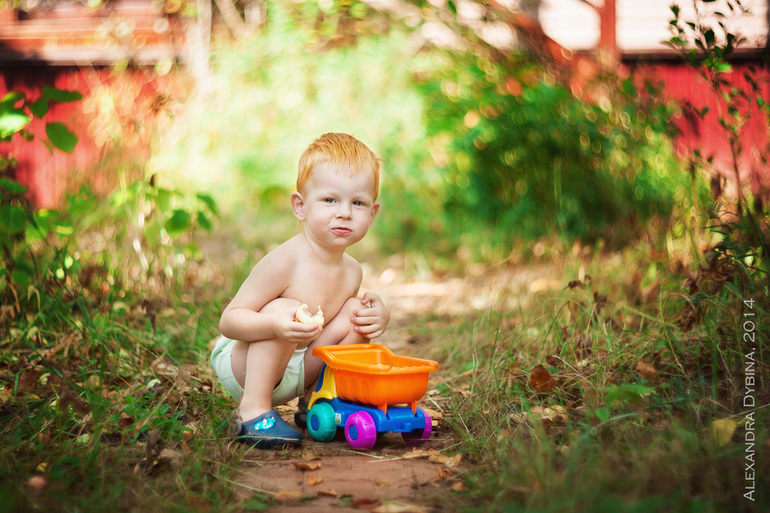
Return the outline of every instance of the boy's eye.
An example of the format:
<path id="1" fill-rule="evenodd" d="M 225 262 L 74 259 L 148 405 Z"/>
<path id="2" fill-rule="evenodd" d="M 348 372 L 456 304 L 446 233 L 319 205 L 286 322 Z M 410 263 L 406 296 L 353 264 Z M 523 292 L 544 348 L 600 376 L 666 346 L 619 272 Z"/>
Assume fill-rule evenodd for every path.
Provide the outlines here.
<path id="1" fill-rule="evenodd" d="M 332 198 L 325 198 L 324 202 L 325 201 L 327 203 L 333 203 L 334 201 L 334 199 Z"/>
<path id="2" fill-rule="evenodd" d="M 362 201 L 356 200 L 358 201 L 354 201 L 354 205 L 357 206 L 365 206 L 365 203 Z"/>

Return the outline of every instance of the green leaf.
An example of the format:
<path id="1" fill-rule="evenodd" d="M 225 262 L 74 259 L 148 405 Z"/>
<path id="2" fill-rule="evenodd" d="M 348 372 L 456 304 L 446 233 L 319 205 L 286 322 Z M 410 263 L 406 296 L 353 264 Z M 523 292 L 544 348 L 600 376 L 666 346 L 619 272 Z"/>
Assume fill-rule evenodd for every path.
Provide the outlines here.
<path id="1" fill-rule="evenodd" d="M 9 112 L 0 112 L 0 137 L 6 137 L 10 136 L 24 128 L 31 120 L 24 114 L 17 111 L 11 111 Z"/>
<path id="2" fill-rule="evenodd" d="M 71 91 L 61 90 L 49 87 L 43 87 L 42 93 L 44 98 L 60 102 L 69 102 L 78 100 L 82 99 L 82 94 L 77 91 Z"/>
<path id="3" fill-rule="evenodd" d="M 190 222 L 191 214 L 187 211 L 179 209 L 175 209 L 170 219 L 165 224 L 165 228 L 169 234 L 173 234 L 180 233 L 188 229 Z"/>
<path id="4" fill-rule="evenodd" d="M 57 122 L 58 123 L 46 123 L 46 132 L 52 144 L 63 151 L 71 153 L 77 143 L 78 139 L 74 134 L 70 133 L 65 125 Z"/>
<path id="5" fill-rule="evenodd" d="M 29 287 L 30 281 L 30 275 L 25 272 L 24 270 L 20 269 L 16 269 L 12 274 L 12 280 L 18 284 L 25 290 Z"/>
<path id="6" fill-rule="evenodd" d="M 628 96 L 634 98 L 637 94 L 637 89 L 631 77 L 630 77 L 623 81 L 622 85 L 622 89 L 624 93 Z"/>
<path id="7" fill-rule="evenodd" d="M 268 505 L 262 502 L 257 498 L 253 498 L 248 501 L 242 504 L 241 507 L 244 511 L 250 511 L 263 512 L 268 509 Z"/>
<path id="8" fill-rule="evenodd" d="M 49 107 L 49 103 L 48 99 L 41 98 L 36 101 L 30 106 L 30 110 L 33 114 L 39 118 L 42 118 L 48 111 Z"/>
<path id="9" fill-rule="evenodd" d="M 719 72 L 724 73 L 732 73 L 732 66 L 728 63 L 718 63 L 716 67 Z"/>
<path id="10" fill-rule="evenodd" d="M 0 209 L 0 225 L 2 226 L 2 230 L 8 233 L 19 233 L 24 231 L 26 225 L 27 219 L 26 213 L 23 208 L 12 205 L 3 205 Z"/>
<path id="11" fill-rule="evenodd" d="M 14 110 L 15 108 L 15 104 L 20 100 L 24 99 L 25 97 L 23 93 L 16 91 L 11 91 L 4 96 L 0 102 L 0 112 Z"/>
<path id="12" fill-rule="evenodd" d="M 198 193 L 197 198 L 207 205 L 211 213 L 216 214 L 217 212 L 217 205 L 214 199 L 208 194 Z"/>
<path id="13" fill-rule="evenodd" d="M 196 218 L 197 224 L 201 227 L 208 232 L 210 232 L 212 227 L 211 223 L 203 211 L 198 211 Z"/>
<path id="14" fill-rule="evenodd" d="M 27 188 L 22 185 L 15 182 L 6 178 L 0 178 L 0 188 L 4 189 L 12 194 L 22 194 L 26 192 Z"/>
<path id="15" fill-rule="evenodd" d="M 607 407 L 601 407 L 603 408 L 598 408 L 595 412 L 595 413 L 597 417 L 603 423 L 608 421 L 609 419 L 610 413 L 610 409 Z"/>
<path id="16" fill-rule="evenodd" d="M 650 394 L 656 391 L 652 388 L 634 384 L 624 383 L 624 384 L 612 386 L 607 388 L 607 392 L 605 396 L 605 401 L 607 404 L 611 404 L 615 402 L 629 402 L 633 404 L 641 404 L 645 396 Z"/>

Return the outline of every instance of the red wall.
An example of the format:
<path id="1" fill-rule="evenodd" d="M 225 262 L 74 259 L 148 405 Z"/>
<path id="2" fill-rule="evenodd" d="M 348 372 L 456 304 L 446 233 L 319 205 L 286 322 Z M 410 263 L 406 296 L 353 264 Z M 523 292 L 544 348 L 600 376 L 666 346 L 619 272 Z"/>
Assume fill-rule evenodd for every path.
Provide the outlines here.
<path id="1" fill-rule="evenodd" d="M 678 63 L 665 63 L 641 67 L 636 71 L 642 76 L 647 76 L 662 81 L 664 85 L 663 94 L 669 98 L 677 100 L 683 106 L 681 117 L 675 121 L 681 132 L 675 140 L 678 151 L 683 155 L 699 148 L 703 157 L 714 156 L 715 164 L 722 174 L 728 177 L 734 177 L 731 151 L 723 128 L 718 121 L 719 108 L 724 109 L 724 100 L 719 101 L 707 82 L 697 71 Z M 760 190 L 766 193 L 770 191 L 770 170 L 763 160 L 766 156 L 768 137 L 767 115 L 761 114 L 755 103 L 751 109 L 752 115 L 741 133 L 742 153 L 739 160 L 739 167 L 743 184 L 751 187 L 753 192 Z M 749 62 L 735 64 L 728 80 L 740 89 L 750 90 L 744 74 L 749 72 Z M 765 100 L 770 102 L 770 70 L 758 64 L 752 64 L 757 68 L 760 89 Z M 692 113 L 693 108 L 700 110 L 707 106 L 711 107 L 703 120 Z"/>
<path id="2" fill-rule="evenodd" d="M 51 151 L 43 142 L 46 138 L 44 121 L 34 119 L 29 128 L 36 137 L 32 142 L 23 141 L 17 133 L 11 143 L 0 143 L 0 153 L 13 155 L 19 161 L 14 175 L 18 181 L 28 187 L 30 200 L 36 205 L 42 207 L 52 207 L 57 205 L 66 184 L 66 171 L 73 168 L 93 164 L 95 148 L 86 135 L 87 124 L 81 118 L 79 101 L 67 104 L 52 103 L 44 120 L 64 122 L 80 141 L 70 155 L 58 150 Z M 32 101 L 40 97 L 40 92 L 45 85 L 67 90 L 77 90 L 85 97 L 88 93 L 88 88 L 82 75 L 77 69 L 63 68 L 33 67 L 35 68 L 4 68 L 0 74 L 0 96 L 12 90 L 23 92 Z"/>
<path id="3" fill-rule="evenodd" d="M 48 113 L 43 120 L 35 119 L 30 126 L 35 139 L 28 143 L 17 134 L 11 143 L 0 143 L 0 153 L 14 155 L 19 163 L 13 175 L 19 182 L 28 187 L 30 201 L 39 208 L 54 208 L 60 205 L 66 191 L 76 189 L 85 179 L 95 190 L 104 192 L 115 181 L 112 173 L 117 166 L 114 160 L 121 157 L 136 163 L 146 159 L 151 131 L 147 118 L 152 116 L 152 110 L 143 102 L 149 102 L 169 81 L 168 77 L 159 78 L 140 70 L 124 72 L 117 76 L 108 69 L 91 68 L 41 67 L 0 68 L 0 97 L 12 90 L 20 91 L 33 101 L 40 97 L 43 86 L 52 86 L 59 89 L 80 91 L 84 100 L 67 103 L 52 103 Z M 135 105 L 135 112 L 120 112 L 119 122 L 142 129 L 145 138 L 133 138 L 134 146 L 115 149 L 109 144 L 96 144 L 92 126 L 98 111 L 85 108 L 93 93 L 118 81 L 132 81 L 137 87 L 131 91 Z M 51 150 L 46 144 L 45 122 L 63 122 L 78 138 L 78 143 L 70 155 L 58 149 Z M 117 88 L 109 90 L 113 93 L 122 89 Z M 108 154 L 111 162 L 107 163 Z"/>

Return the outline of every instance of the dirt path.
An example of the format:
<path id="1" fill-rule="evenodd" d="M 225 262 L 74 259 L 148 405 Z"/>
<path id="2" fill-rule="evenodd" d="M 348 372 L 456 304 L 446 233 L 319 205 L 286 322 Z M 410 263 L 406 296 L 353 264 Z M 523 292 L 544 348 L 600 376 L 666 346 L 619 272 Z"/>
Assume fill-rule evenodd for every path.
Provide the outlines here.
<path id="1" fill-rule="evenodd" d="M 446 399 L 432 393 L 441 378 L 440 371 L 431 375 L 428 392 L 419 405 L 427 410 L 433 419 L 433 432 L 429 441 L 417 448 L 406 445 L 399 435 L 391 433 L 380 435 L 373 451 L 360 451 L 350 448 L 341 431 L 331 443 L 315 442 L 306 431 L 303 446 L 297 450 L 249 451 L 244 455 L 237 493 L 244 499 L 261 492 L 278 500 L 267 509 L 271 512 L 331 512 L 345 506 L 365 508 L 375 513 L 428 511 L 431 497 L 448 493 L 462 485 L 459 476 L 470 467 L 450 453 L 455 441 L 452 432 L 442 419 L 447 407 Z M 374 291 L 381 295 L 391 311 L 392 317 L 388 332 L 378 340 L 398 354 L 419 357 L 425 356 L 414 352 L 415 320 L 429 311 L 450 317 L 488 308 L 506 297 L 508 301 L 518 301 L 534 288 L 561 286 L 548 281 L 551 269 L 529 267 L 525 270 L 487 273 L 474 279 L 443 279 L 403 280 L 397 271 L 390 269 L 366 277 L 362 289 Z M 277 409 L 292 426 L 297 401 Z"/>

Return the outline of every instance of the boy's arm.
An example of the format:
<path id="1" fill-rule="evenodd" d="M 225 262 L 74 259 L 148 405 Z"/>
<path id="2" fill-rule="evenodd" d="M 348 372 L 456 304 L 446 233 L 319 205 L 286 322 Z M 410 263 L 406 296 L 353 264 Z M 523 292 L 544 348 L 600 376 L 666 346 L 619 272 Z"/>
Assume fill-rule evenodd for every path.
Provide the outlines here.
<path id="1" fill-rule="evenodd" d="M 249 342 L 279 338 L 288 342 L 300 343 L 310 341 L 319 334 L 320 327 L 295 322 L 296 305 L 279 312 L 264 313 L 260 312 L 269 302 L 281 296 L 290 280 L 291 270 L 294 266 L 294 256 L 284 247 L 279 247 L 264 257 L 253 269 L 231 302 L 225 309 L 220 320 L 220 332 L 227 338 Z"/>
<path id="2" fill-rule="evenodd" d="M 353 310 L 353 316 L 350 320 L 354 326 L 354 330 L 365 338 L 370 339 L 375 339 L 383 334 L 390 320 L 390 313 L 379 295 L 372 292 L 366 292 L 361 300 L 362 308 Z M 356 296 L 362 281 L 362 271 L 360 266 L 356 261 L 353 268 L 357 279 Z"/>

